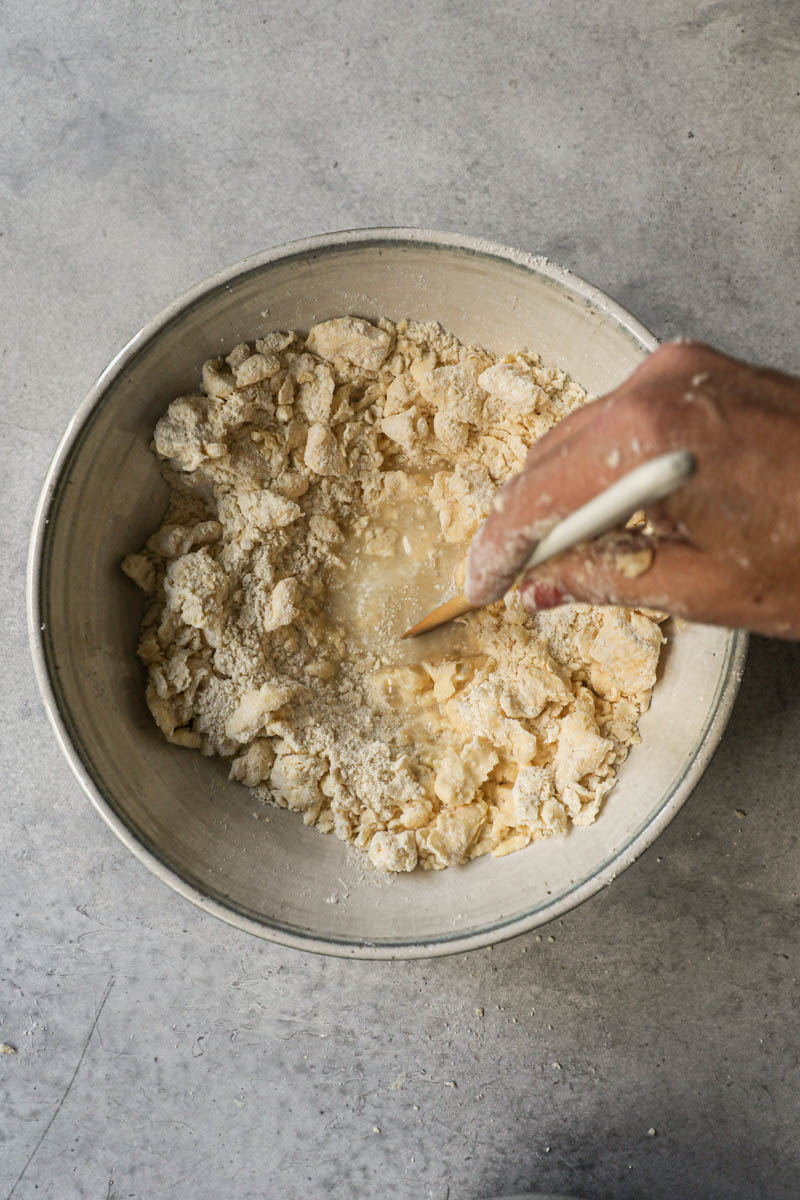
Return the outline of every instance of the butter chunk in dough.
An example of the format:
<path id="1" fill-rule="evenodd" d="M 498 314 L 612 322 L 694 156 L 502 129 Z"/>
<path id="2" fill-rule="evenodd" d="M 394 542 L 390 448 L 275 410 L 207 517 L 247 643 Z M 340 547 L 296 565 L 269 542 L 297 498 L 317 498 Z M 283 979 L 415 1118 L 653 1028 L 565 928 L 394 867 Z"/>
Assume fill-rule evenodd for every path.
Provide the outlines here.
<path id="1" fill-rule="evenodd" d="M 453 809 L 442 810 L 431 824 L 416 833 L 417 845 L 427 853 L 433 866 L 440 868 L 457 864 L 466 861 L 471 846 L 478 834 L 480 828 L 486 818 L 487 808 L 485 804 L 477 802 L 459 806 Z"/>
<path id="2" fill-rule="evenodd" d="M 275 759 L 269 778 L 271 794 L 281 803 L 295 811 L 303 811 L 314 805 L 321 803 L 322 794 L 319 785 L 325 771 L 324 764 L 311 755 L 288 753 L 281 755 Z"/>
<path id="3" fill-rule="evenodd" d="M 434 792 L 438 799 L 447 807 L 469 803 L 476 795 L 480 787 L 485 781 L 498 761 L 497 753 L 488 742 L 479 738 L 473 738 L 470 743 L 457 751 L 453 749 L 445 749 L 440 755 L 434 783 Z"/>
<path id="4" fill-rule="evenodd" d="M 591 685 L 598 694 L 615 700 L 623 696 L 632 696 L 651 690 L 655 683 L 659 650 L 663 640 L 660 629 L 653 621 L 639 613 L 616 609 L 603 610 L 602 620 L 590 649 L 592 665 Z"/>
<path id="5" fill-rule="evenodd" d="M 317 423 L 309 427 L 304 457 L 305 465 L 317 474 L 323 476 L 336 476 L 344 474 L 347 466 L 339 447 L 334 433 L 321 424 Z"/>
<path id="6" fill-rule="evenodd" d="M 375 832 L 369 844 L 369 856 L 374 866 L 382 870 L 393 872 L 408 872 L 415 869 L 418 859 L 415 834 L 410 830 L 397 833 L 382 831 Z"/>
<path id="7" fill-rule="evenodd" d="M 587 713 L 579 709 L 563 717 L 560 723 L 558 745 L 554 762 L 556 782 L 562 794 L 588 776 L 599 775 L 607 764 L 613 749 L 613 743 L 600 735 L 595 720 Z"/>
<path id="8" fill-rule="evenodd" d="M 247 523 L 264 532 L 272 529 L 283 528 L 297 520 L 302 511 L 298 504 L 293 501 L 264 489 L 260 491 L 247 491 L 239 494 L 238 503 Z"/>
<path id="9" fill-rule="evenodd" d="M 260 383 L 276 374 L 280 369 L 280 362 L 274 355 L 266 356 L 259 352 L 248 357 L 236 366 L 234 371 L 236 386 L 241 387 Z"/>
<path id="10" fill-rule="evenodd" d="M 275 682 L 267 682 L 258 689 L 245 692 L 241 697 L 236 708 L 226 722 L 226 735 L 235 741 L 248 742 L 261 731 L 274 712 L 283 707 L 297 691 L 296 685 Z"/>
<path id="11" fill-rule="evenodd" d="M 290 577 L 279 582 L 271 592 L 269 612 L 264 621 L 264 630 L 268 632 L 291 625 L 301 613 L 302 589 L 297 579 Z"/>
<path id="12" fill-rule="evenodd" d="M 249 744 L 246 751 L 232 761 L 230 771 L 230 778 L 241 782 L 253 789 L 268 778 L 275 759 L 275 753 L 268 739 L 256 739 Z"/>
<path id="13" fill-rule="evenodd" d="M 322 358 L 333 362 L 343 359 L 369 372 L 377 372 L 386 358 L 392 341 L 390 334 L 359 318 L 343 317 L 320 323 L 311 329 L 306 342 L 307 348 Z"/>
<path id="14" fill-rule="evenodd" d="M 221 620 L 229 590 L 229 579 L 222 568 L 205 548 L 184 555 L 171 563 L 166 572 L 164 583 L 164 591 L 167 604 L 187 626 L 199 629 L 208 629 Z"/>
<path id="15" fill-rule="evenodd" d="M 292 376 L 296 382 L 293 394 L 300 412 L 308 422 L 329 425 L 333 409 L 335 392 L 335 379 L 328 364 L 316 363 L 310 355 L 301 355 L 294 359 L 290 365 Z M 284 395 L 283 400 L 287 401 L 288 397 Z"/>
<path id="16" fill-rule="evenodd" d="M 504 402 L 510 409 L 525 414 L 535 412 L 547 399 L 547 393 L 538 385 L 529 365 L 520 359 L 495 364 L 484 371 L 480 376 L 478 382 L 482 388 Z"/>
<path id="17" fill-rule="evenodd" d="M 512 790 L 513 814 L 514 821 L 517 826 L 533 831 L 542 831 L 548 833 L 565 833 L 568 827 L 568 814 L 557 796 L 552 770 L 544 767 L 526 766 L 520 770 Z"/>
<path id="18" fill-rule="evenodd" d="M 208 398 L 202 395 L 180 397 L 171 403 L 166 414 L 158 421 L 154 431 L 154 446 L 157 453 L 163 458 L 171 461 L 179 468 L 185 471 L 193 471 L 208 457 L 204 448 L 212 433 L 207 423 L 208 407 Z"/>
<path id="19" fill-rule="evenodd" d="M 480 464 L 470 463 L 463 466 L 459 464 L 453 472 L 440 472 L 435 475 L 431 492 L 431 498 L 439 513 L 442 531 L 447 542 L 452 543 L 466 542 L 473 536 L 481 522 L 488 513 L 495 490 L 489 473 Z"/>
<path id="20" fill-rule="evenodd" d="M 412 452 L 414 445 L 424 438 L 428 430 L 427 422 L 417 407 L 412 405 L 409 409 L 383 418 L 381 422 L 381 429 L 383 433 L 408 453 Z"/>

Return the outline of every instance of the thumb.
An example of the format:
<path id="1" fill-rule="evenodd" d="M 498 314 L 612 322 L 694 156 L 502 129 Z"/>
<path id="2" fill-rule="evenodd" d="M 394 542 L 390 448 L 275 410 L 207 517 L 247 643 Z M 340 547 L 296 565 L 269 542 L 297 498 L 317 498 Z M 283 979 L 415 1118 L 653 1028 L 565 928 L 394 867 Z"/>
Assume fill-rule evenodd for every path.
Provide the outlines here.
<path id="1" fill-rule="evenodd" d="M 492 508 L 473 540 L 468 553 L 465 590 L 469 602 L 481 606 L 492 602 L 508 591 L 540 539 L 562 519 L 593 498 L 650 455 L 668 448 L 652 434 L 640 400 L 623 398 L 598 400 L 569 415 L 530 449 L 524 468 L 503 486 L 494 499 Z"/>

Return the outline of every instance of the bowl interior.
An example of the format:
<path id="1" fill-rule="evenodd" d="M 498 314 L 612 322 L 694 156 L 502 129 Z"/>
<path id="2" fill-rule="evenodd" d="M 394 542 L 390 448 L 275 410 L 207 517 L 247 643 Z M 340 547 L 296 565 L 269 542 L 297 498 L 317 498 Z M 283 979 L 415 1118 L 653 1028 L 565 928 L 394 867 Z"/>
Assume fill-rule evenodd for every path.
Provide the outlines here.
<path id="1" fill-rule="evenodd" d="M 481 859 L 464 868 L 381 880 L 337 840 L 305 828 L 297 815 L 261 807 L 241 785 L 228 782 L 224 764 L 166 744 L 157 732 L 143 699 L 144 679 L 135 652 L 142 596 L 119 570 L 123 555 L 140 547 L 161 518 L 167 494 L 148 446 L 155 422 L 173 396 L 196 387 L 202 360 L 269 328 L 307 328 L 316 321 L 345 313 L 438 320 L 462 339 L 501 352 L 529 346 L 597 393 L 618 384 L 651 347 L 643 331 L 588 290 L 543 266 L 455 245 L 362 237 L 293 251 L 256 263 L 172 310 L 157 330 L 140 339 L 107 371 L 91 411 L 79 413 L 77 431 L 61 453 L 42 512 L 31 615 L 56 709 L 54 721 L 85 786 L 119 835 L 168 882 L 221 916 L 268 937 L 344 954 L 419 954 L 478 945 L 543 921 L 572 906 L 628 864 L 683 802 L 713 746 L 741 644 L 730 632 L 690 625 L 672 637 L 651 708 L 641 723 L 643 743 L 633 750 L 597 824 L 500 860 Z"/>

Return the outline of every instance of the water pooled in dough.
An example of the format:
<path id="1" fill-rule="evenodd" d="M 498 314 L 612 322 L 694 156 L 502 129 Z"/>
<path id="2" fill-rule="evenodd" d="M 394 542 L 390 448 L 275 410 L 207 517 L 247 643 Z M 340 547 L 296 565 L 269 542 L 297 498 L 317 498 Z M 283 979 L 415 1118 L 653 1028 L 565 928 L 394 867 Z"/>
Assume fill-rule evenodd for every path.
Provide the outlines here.
<path id="1" fill-rule="evenodd" d="M 425 500 L 407 499 L 396 504 L 385 504 L 371 514 L 367 523 L 350 534 L 336 556 L 345 564 L 331 572 L 326 608 L 330 621 L 345 635 L 379 657 L 386 666 L 407 665 L 458 652 L 465 644 L 464 622 L 453 622 L 419 638 L 403 641 L 401 635 L 428 612 L 461 591 L 466 546 L 448 544 L 442 535 L 439 517 L 432 505 Z"/>

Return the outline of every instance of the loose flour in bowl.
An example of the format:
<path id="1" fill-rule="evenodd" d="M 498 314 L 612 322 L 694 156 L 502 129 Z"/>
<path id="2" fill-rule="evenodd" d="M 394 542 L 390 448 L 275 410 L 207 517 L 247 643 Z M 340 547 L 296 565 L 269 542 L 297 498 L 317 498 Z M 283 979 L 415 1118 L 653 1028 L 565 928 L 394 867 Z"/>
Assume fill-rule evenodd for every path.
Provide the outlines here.
<path id="1" fill-rule="evenodd" d="M 659 625 L 645 613 L 577 605 L 529 617 L 514 594 L 463 622 L 415 642 L 398 641 L 405 627 L 461 587 L 465 552 L 499 485 L 519 469 L 532 442 L 588 397 L 576 383 L 529 352 L 498 358 L 463 344 L 436 324 L 345 317 L 318 324 L 308 334 L 270 333 L 202 367 L 202 391 L 175 399 L 156 427 L 153 443 L 172 493 L 163 525 L 122 567 L 149 596 L 138 652 L 148 671 L 147 702 L 163 735 L 177 745 L 231 758 L 231 777 L 252 788 L 260 799 L 303 813 L 303 820 L 364 849 L 375 866 L 390 871 L 446 867 L 489 852 L 501 857 L 533 841 L 594 820 L 637 733 L 637 719 L 648 705 L 662 641 Z"/>

